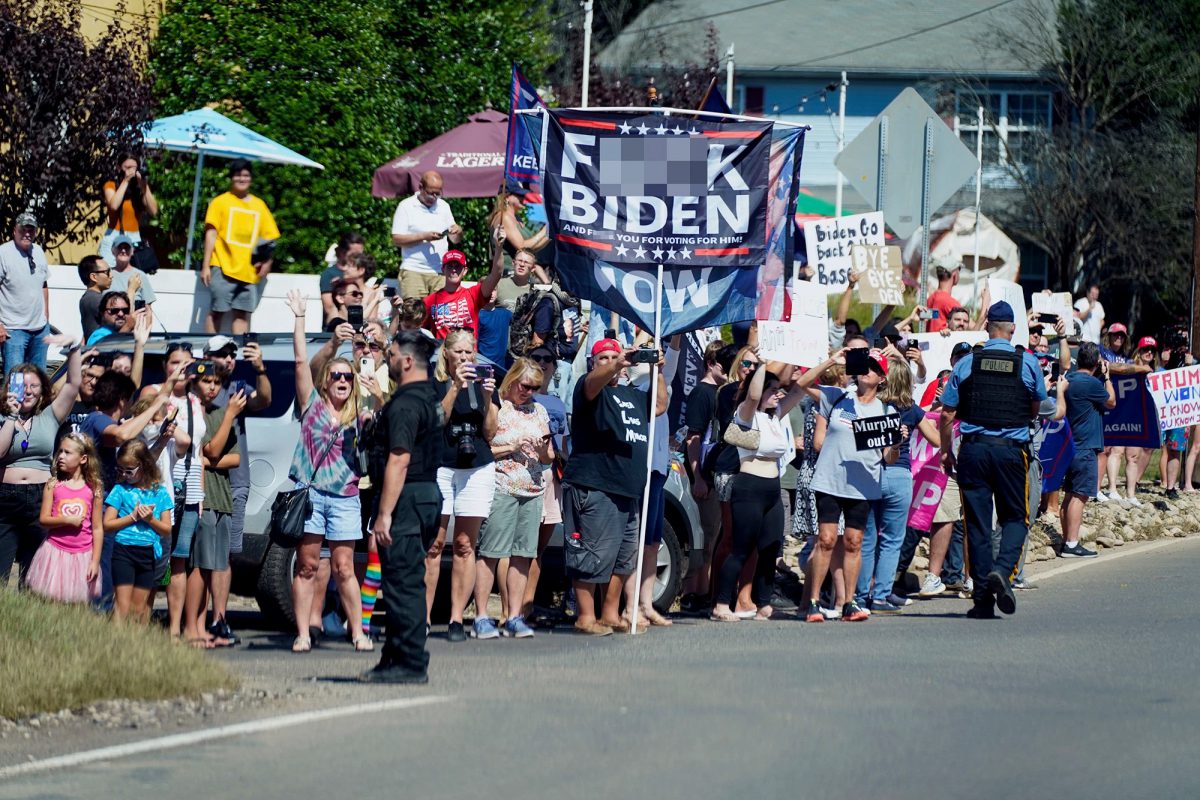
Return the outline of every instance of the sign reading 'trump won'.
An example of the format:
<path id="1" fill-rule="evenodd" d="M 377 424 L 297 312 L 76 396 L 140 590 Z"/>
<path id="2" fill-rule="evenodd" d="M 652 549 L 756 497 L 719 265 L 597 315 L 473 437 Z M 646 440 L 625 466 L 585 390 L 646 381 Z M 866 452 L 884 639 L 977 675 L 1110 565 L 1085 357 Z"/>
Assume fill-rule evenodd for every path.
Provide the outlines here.
<path id="1" fill-rule="evenodd" d="M 1161 431 L 1176 429 L 1200 423 L 1200 364 L 1165 371 L 1150 373 L 1145 376 L 1147 388 L 1157 407 Z"/>

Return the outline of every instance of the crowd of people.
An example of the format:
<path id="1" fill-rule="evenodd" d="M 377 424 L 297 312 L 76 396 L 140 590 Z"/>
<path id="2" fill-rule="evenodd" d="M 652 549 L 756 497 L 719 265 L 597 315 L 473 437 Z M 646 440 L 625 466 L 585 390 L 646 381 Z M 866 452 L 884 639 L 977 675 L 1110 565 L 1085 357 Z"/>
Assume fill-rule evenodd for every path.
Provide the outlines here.
<path id="1" fill-rule="evenodd" d="M 335 243 L 319 283 L 324 340 L 310 354 L 308 296 L 293 291 L 294 387 L 272 386 L 250 327 L 279 233 L 263 201 L 249 194 L 251 165 L 233 161 L 230 188 L 207 209 L 201 278 L 212 293 L 212 335 L 201 354 L 184 341 L 169 342 L 159 384 L 142 382 L 155 295 L 148 275 L 132 265 L 139 216 L 157 207 L 134 159 L 122 159 L 120 176 L 103 187 L 111 222 L 100 252 L 80 260 L 82 342 L 49 332 L 45 264 L 33 215 L 21 214 L 0 254 L 0 318 L 6 370 L 0 438 L 0 580 L 18 564 L 20 585 L 54 600 L 92 604 L 120 618 L 147 622 L 157 594 L 165 595 L 169 633 L 201 649 L 238 643 L 226 620 L 232 554 L 240 553 L 249 485 L 245 413 L 270 406 L 273 392 L 293 391 L 299 433 L 289 475 L 308 495 L 292 590 L 296 654 L 310 651 L 323 628 L 327 590 L 355 650 L 375 650 L 379 603 L 389 612 L 381 662 L 364 680 L 420 683 L 427 674 L 426 642 L 446 547 L 450 553 L 448 641 L 533 637 L 537 625 L 568 620 L 582 636 L 632 632 L 635 595 L 642 627 L 673 624 L 652 603 L 668 476 L 676 460 L 699 510 L 705 548 L 700 568 L 689 572 L 681 609 L 720 622 L 773 619 L 779 612 L 775 580 L 788 538 L 797 540 L 805 590 L 797 614 L 811 624 L 899 613 L 912 602 L 904 579 L 921 538 L 929 538 L 929 562 L 917 596 L 959 593 L 972 599 L 971 618 L 1015 612 L 1015 590 L 1033 588 L 1023 573 L 1031 516 L 1042 511 L 1060 514 L 1063 557 L 1095 557 L 1079 537 L 1083 506 L 1091 500 L 1132 504 L 1151 452 L 1104 445 L 1102 414 L 1116 403 L 1111 376 L 1191 363 L 1186 342 L 1143 336 L 1131 351 L 1125 325 L 1105 322 L 1097 288 L 1051 326 L 1031 313 L 1029 348 L 1014 348 L 1015 310 L 986 296 L 974 316 L 952 298 L 959 267 L 940 264 L 930 305 L 900 319 L 888 306 L 866 327 L 849 317 L 854 273 L 830 320 L 830 358 L 809 370 L 763 359 L 753 325 L 704 332 L 703 377 L 688 395 L 678 431 L 667 422 L 681 338 L 658 350 L 595 305 L 589 311 L 557 283 L 545 234 L 521 221 L 521 196 L 502 190 L 493 213 L 490 270 L 469 286 L 462 237 L 434 171 L 396 208 L 391 235 L 402 256 L 397 291 L 383 287 L 361 235 L 349 231 Z M 1061 492 L 1043 496 L 1039 452 L 1048 422 L 1068 418 L 1076 450 Z M 915 452 L 935 450 L 945 487 L 929 525 L 910 525 Z M 1190 491 L 1200 436 L 1169 430 L 1162 446 L 1164 488 Z M 930 376 L 913 331 L 985 330 L 985 344 L 954 346 L 949 370 Z M 546 547 L 561 523 L 567 590 L 556 613 L 536 606 Z M 65 360 L 55 381 L 45 371 L 47 345 L 61 346 Z M 130 352 L 96 351 L 97 341 L 127 333 Z M 238 356 L 257 373 L 253 385 L 231 379 Z M 882 439 L 863 434 L 872 420 L 897 420 Z M 215 332 L 228 322 L 238 340 Z"/>

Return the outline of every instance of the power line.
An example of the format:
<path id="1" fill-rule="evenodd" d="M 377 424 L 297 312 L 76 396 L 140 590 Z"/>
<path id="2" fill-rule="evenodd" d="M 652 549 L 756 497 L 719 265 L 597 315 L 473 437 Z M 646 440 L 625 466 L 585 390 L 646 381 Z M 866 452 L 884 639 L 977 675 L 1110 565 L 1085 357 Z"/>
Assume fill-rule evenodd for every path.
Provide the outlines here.
<path id="1" fill-rule="evenodd" d="M 634 34 L 642 33 L 671 26 L 706 20 L 777 4 L 787 0 L 767 0 L 745 6 L 705 15 L 662 23 L 645 27 L 627 29 L 629 33 Z"/>
<path id="2" fill-rule="evenodd" d="M 955 24 L 1015 2 L 1015 0 L 1003 0 L 997 3 L 950 20 L 945 21 L 929 27 L 880 41 L 846 50 L 841 52 L 824 55 L 793 64 L 775 66 L 770 69 L 774 70 L 805 66 L 852 54 L 905 40 Z"/>

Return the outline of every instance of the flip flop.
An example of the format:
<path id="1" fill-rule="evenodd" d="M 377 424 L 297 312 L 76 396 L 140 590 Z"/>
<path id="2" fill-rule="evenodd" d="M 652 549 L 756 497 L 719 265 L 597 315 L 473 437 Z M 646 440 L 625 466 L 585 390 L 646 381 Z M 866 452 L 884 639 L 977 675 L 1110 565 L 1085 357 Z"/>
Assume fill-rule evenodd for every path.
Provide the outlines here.
<path id="1" fill-rule="evenodd" d="M 752 609 L 748 610 L 742 610 L 733 612 L 738 619 L 744 620 L 753 619 L 758 613 L 757 609 Z"/>
<path id="2" fill-rule="evenodd" d="M 738 614 L 732 613 L 718 613 L 714 611 L 709 616 L 710 621 L 723 622 L 739 622 L 742 618 Z"/>

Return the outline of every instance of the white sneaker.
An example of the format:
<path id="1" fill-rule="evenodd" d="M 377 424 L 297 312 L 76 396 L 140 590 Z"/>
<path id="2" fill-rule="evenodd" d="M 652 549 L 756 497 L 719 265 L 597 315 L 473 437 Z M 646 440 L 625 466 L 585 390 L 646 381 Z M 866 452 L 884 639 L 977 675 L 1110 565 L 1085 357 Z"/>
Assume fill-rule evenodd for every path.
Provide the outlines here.
<path id="1" fill-rule="evenodd" d="M 918 596 L 923 597 L 933 597 L 942 594 L 946 588 L 940 577 L 931 573 L 927 573 L 918 592 Z"/>
<path id="2" fill-rule="evenodd" d="M 1098 490 L 1096 498 L 1095 498 L 1097 502 L 1104 503 L 1108 502 L 1110 498 L 1107 496 L 1103 490 Z"/>
<path id="3" fill-rule="evenodd" d="M 1129 505 L 1135 507 L 1140 508 L 1144 506 L 1136 497 L 1130 496 L 1126 501 Z"/>
<path id="4" fill-rule="evenodd" d="M 842 614 L 841 610 L 836 608 L 827 608 L 822 606 L 820 609 L 821 614 L 825 620 L 837 620 L 841 618 Z"/>

